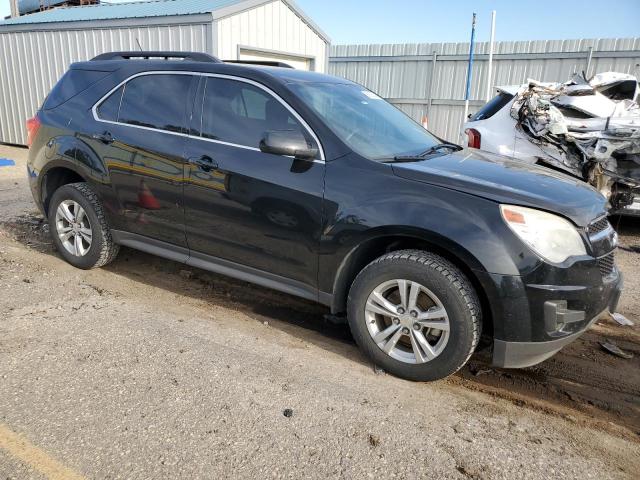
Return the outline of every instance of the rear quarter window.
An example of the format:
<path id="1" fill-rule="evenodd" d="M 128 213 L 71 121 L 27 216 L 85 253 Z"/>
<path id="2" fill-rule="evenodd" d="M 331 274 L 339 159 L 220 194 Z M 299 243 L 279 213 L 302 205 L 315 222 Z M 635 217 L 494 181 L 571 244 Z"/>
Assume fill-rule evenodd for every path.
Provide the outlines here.
<path id="1" fill-rule="evenodd" d="M 53 88 L 47 97 L 43 105 L 43 109 L 48 110 L 55 108 L 64 103 L 78 94 L 85 90 L 93 84 L 110 74 L 111 72 L 83 70 L 72 70 L 66 72 Z"/>
<path id="2" fill-rule="evenodd" d="M 120 109 L 122 94 L 125 87 L 121 86 L 97 107 L 97 112 L 100 119 L 114 122 L 118 120 L 119 109 Z"/>
<path id="3" fill-rule="evenodd" d="M 512 100 L 514 96 L 505 92 L 501 92 L 496 96 L 484 105 L 479 111 L 472 115 L 469 119 L 471 121 L 475 121 L 482 120 L 490 118 L 494 115 L 505 106 Z"/>

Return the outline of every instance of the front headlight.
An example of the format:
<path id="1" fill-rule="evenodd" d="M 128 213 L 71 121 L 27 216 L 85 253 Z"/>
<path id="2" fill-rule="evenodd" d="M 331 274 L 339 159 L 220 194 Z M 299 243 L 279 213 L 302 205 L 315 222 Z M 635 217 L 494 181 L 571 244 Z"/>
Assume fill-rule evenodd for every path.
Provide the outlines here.
<path id="1" fill-rule="evenodd" d="M 514 233 L 529 246 L 532 250 L 545 259 L 553 263 L 561 263 L 571 256 L 586 255 L 585 245 L 576 228 L 567 220 L 559 216 L 535 209 L 509 205 L 501 205 L 500 208 L 503 219 Z"/>

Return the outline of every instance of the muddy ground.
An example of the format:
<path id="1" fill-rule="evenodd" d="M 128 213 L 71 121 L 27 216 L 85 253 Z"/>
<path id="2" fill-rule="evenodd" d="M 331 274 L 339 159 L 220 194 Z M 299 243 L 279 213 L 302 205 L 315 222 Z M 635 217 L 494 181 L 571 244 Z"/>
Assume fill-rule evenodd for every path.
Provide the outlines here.
<path id="1" fill-rule="evenodd" d="M 478 352 L 461 372 L 447 380 L 431 384 L 410 383 L 376 372 L 358 351 L 346 327 L 325 322 L 325 308 L 289 296 L 123 248 L 116 262 L 103 269 L 86 272 L 71 268 L 54 251 L 47 228 L 33 205 L 24 175 L 25 150 L 0 146 L 0 156 L 16 160 L 16 166 L 0 168 L 0 478 L 39 478 L 42 467 L 2 446 L 2 427 L 22 436 L 50 457 L 89 478 L 213 477 L 217 476 L 346 477 L 514 478 L 634 478 L 640 467 L 640 220 L 613 219 L 622 240 L 617 263 L 625 275 L 625 290 L 618 310 L 636 323 L 624 328 L 604 317 L 586 334 L 547 362 L 521 371 L 488 367 L 486 353 Z M 607 337 L 635 357 L 625 360 L 605 352 L 598 343 Z"/>

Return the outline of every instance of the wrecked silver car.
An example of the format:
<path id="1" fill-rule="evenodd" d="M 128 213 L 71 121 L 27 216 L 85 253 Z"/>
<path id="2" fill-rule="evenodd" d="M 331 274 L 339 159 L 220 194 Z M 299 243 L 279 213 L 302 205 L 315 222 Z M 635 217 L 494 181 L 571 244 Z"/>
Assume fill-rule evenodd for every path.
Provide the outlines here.
<path id="1" fill-rule="evenodd" d="M 625 73 L 608 72 L 598 74 L 587 80 L 583 74 L 574 76 L 566 83 L 544 83 L 532 80 L 523 86 L 498 88 L 499 95 L 488 103 L 465 124 L 465 132 L 469 139 L 469 146 L 510 156 L 529 163 L 537 163 L 572 174 L 591 184 L 608 198 L 612 213 L 640 215 L 640 108 L 637 102 L 639 88 L 637 78 Z"/>

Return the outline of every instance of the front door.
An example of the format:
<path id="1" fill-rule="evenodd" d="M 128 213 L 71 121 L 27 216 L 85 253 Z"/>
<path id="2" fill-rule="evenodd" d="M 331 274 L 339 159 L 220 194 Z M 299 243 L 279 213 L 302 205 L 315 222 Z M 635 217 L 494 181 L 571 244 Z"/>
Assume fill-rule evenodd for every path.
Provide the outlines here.
<path id="1" fill-rule="evenodd" d="M 317 284 L 318 241 L 321 233 L 324 164 L 322 160 L 298 160 L 288 157 L 260 152 L 259 145 L 266 130 L 300 130 L 312 145 L 317 143 L 310 131 L 293 111 L 270 92 L 255 83 L 227 77 L 206 76 L 202 78 L 193 117 L 192 132 L 200 136 L 189 138 L 186 156 L 190 159 L 185 176 L 185 222 L 188 244 L 193 256 L 199 254 L 209 255 L 293 280 L 314 288 Z"/>
<path id="2" fill-rule="evenodd" d="M 182 201 L 184 165 L 186 161 L 184 155 L 187 126 L 187 99 L 193 97 L 198 77 L 184 74 L 150 74 L 134 77 L 114 92 L 95 109 L 98 120 L 95 124 L 91 142 L 105 164 L 118 205 L 112 206 L 119 210 L 119 217 L 125 219 L 122 228 L 127 231 L 176 245 L 186 247 L 186 239 L 184 231 L 184 213 Z"/>

